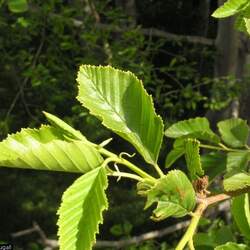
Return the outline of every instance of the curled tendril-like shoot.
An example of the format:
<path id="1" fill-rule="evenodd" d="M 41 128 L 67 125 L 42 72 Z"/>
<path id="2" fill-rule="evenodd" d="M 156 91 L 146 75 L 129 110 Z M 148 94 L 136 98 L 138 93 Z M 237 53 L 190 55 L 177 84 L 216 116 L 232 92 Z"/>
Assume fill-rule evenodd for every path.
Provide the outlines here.
<path id="1" fill-rule="evenodd" d="M 119 154 L 119 158 L 121 158 L 121 159 L 125 157 L 123 157 L 124 155 L 130 158 L 134 157 L 136 154 L 137 153 L 130 154 L 126 152 L 122 152 Z"/>

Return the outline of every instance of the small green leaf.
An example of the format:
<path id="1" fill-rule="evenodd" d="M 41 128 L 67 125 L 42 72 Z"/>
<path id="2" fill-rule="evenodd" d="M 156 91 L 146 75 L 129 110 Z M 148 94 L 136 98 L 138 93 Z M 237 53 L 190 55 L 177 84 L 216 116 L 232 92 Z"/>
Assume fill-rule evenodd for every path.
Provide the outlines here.
<path id="1" fill-rule="evenodd" d="M 246 238 L 250 239 L 250 215 L 249 198 L 249 194 L 243 194 L 241 195 L 236 197 L 232 199 L 231 210 L 231 212 L 236 223 L 240 231 Z"/>
<path id="2" fill-rule="evenodd" d="M 249 151 L 243 151 L 239 152 L 231 152 L 227 154 L 227 172 L 229 173 L 233 173 L 240 172 L 246 170 L 247 165 L 250 158 L 250 154 Z"/>
<path id="3" fill-rule="evenodd" d="M 202 168 L 203 167 L 205 174 L 209 176 L 209 181 L 211 181 L 218 175 L 226 171 L 226 159 L 227 161 L 226 155 L 220 152 L 210 152 L 212 153 L 204 154 L 201 157 Z"/>
<path id="4" fill-rule="evenodd" d="M 218 136 L 210 129 L 208 120 L 206 118 L 202 118 L 198 117 L 198 118 L 191 119 L 178 122 L 169 127 L 165 132 L 165 136 L 172 138 L 194 138 L 202 140 L 210 141 L 211 142 L 218 143 L 220 140 Z"/>
<path id="5" fill-rule="evenodd" d="M 218 18 L 222 18 L 230 16 L 235 14 L 243 10 L 249 5 L 249 0 L 228 0 L 212 14 L 213 17 Z"/>
<path id="6" fill-rule="evenodd" d="M 60 171 L 85 173 L 101 165 L 103 159 L 99 152 L 92 146 L 84 141 L 74 140 L 66 140 L 67 137 L 62 131 L 50 126 L 43 126 L 39 129 L 23 129 L 19 132 L 8 136 L 4 141 L 0 142 L 0 166 L 23 168 L 42 170 Z"/>
<path id="7" fill-rule="evenodd" d="M 80 131 L 76 130 L 65 122 L 56 116 L 51 114 L 47 112 L 43 112 L 47 119 L 53 127 L 58 128 L 56 129 L 62 130 L 62 133 L 70 138 L 77 140 L 82 140 L 87 142 L 87 141 L 86 137 L 82 135 Z"/>
<path id="8" fill-rule="evenodd" d="M 188 138 L 190 139 L 185 140 L 185 157 L 187 165 L 191 178 L 191 179 L 195 179 L 198 177 L 196 176 L 200 176 L 204 175 L 204 172 L 202 168 L 201 163 L 199 151 L 199 147 L 200 143 L 198 140 Z"/>
<path id="9" fill-rule="evenodd" d="M 155 112 L 151 96 L 149 96 L 143 87 L 142 83 L 136 76 L 131 73 L 115 69 L 109 66 L 102 67 L 84 65 L 80 67 L 77 78 L 79 91 L 77 99 L 94 115 L 101 119 L 104 125 L 134 145 L 135 147 L 148 163 L 155 164 L 157 161 L 162 141 L 163 133 L 163 124 L 162 120 Z"/>
<path id="10" fill-rule="evenodd" d="M 91 250 L 93 245 L 95 242 L 95 235 L 99 232 L 98 225 L 103 222 L 102 212 L 108 207 L 107 199 L 104 191 L 106 190 L 108 183 L 105 168 L 100 167 L 95 169 L 79 178 L 64 192 L 61 205 L 58 211 L 59 218 L 58 223 L 59 229 L 58 233 L 60 250 Z"/>
<path id="11" fill-rule="evenodd" d="M 177 160 L 183 155 L 184 155 L 185 151 L 184 146 L 184 140 L 182 139 L 176 139 L 174 143 L 173 148 L 168 154 L 165 161 L 165 167 L 168 168 Z"/>
<path id="12" fill-rule="evenodd" d="M 243 120 L 239 118 L 233 118 L 223 121 L 219 122 L 217 125 L 223 141 L 228 145 L 232 147 L 237 148 L 245 146 L 247 143 L 248 138 L 249 134 L 249 128 L 246 121 Z"/>
<path id="13" fill-rule="evenodd" d="M 249 173 L 238 173 L 224 180 L 223 184 L 224 186 L 224 188 L 227 192 L 240 190 L 245 189 L 250 187 L 250 177 Z"/>
<path id="14" fill-rule="evenodd" d="M 147 196 L 147 202 L 145 208 L 150 207 L 153 203 L 157 202 L 157 206 L 153 213 L 152 218 L 157 221 L 165 219 L 171 216 L 176 217 L 180 217 L 184 216 L 194 208 L 195 204 L 195 192 L 192 185 L 185 174 L 179 170 L 171 170 L 167 175 L 162 178 L 158 180 L 154 187 L 148 191 Z"/>
<path id="15" fill-rule="evenodd" d="M 28 10 L 28 4 L 27 0 L 8 0 L 8 7 L 11 12 L 16 13 L 20 13 L 24 12 Z"/>
<path id="16" fill-rule="evenodd" d="M 216 247 L 215 250 L 249 250 L 250 248 L 243 244 L 239 244 L 231 242 L 228 242 L 228 243 Z"/>

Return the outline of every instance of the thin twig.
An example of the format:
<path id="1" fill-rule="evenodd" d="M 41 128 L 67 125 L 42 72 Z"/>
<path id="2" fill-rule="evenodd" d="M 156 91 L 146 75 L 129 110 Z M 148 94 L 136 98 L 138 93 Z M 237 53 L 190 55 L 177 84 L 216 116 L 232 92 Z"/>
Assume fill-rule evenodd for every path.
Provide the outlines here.
<path id="1" fill-rule="evenodd" d="M 6 114 L 5 119 L 6 121 L 14 108 L 19 98 L 24 98 L 23 94 L 23 90 L 24 88 L 27 84 L 29 80 L 29 79 L 28 75 L 27 78 L 26 76 L 21 84 L 20 83 L 19 90 L 13 100 Z M 37 50 L 33 58 L 33 63 L 32 61 L 31 69 L 34 69 L 37 63 L 39 57 L 41 53 L 45 40 L 45 29 L 43 29 L 42 34 L 41 41 Z M 27 111 L 27 106 L 25 101 L 23 100 L 26 111 Z"/>
<path id="2" fill-rule="evenodd" d="M 164 236 L 175 232 L 184 228 L 188 226 L 190 222 L 190 220 L 180 222 L 174 225 L 173 225 L 161 230 L 156 230 L 145 233 L 138 236 L 131 237 L 130 239 L 127 239 L 115 241 L 97 241 L 94 247 L 97 248 L 109 247 L 120 248 L 135 244 L 139 244 L 145 241 L 163 237 Z M 35 222 L 34 222 L 32 228 L 27 229 L 14 233 L 11 234 L 12 238 L 16 238 L 31 234 L 35 232 L 39 234 L 40 238 L 41 244 L 48 249 L 53 249 L 58 248 L 58 240 L 48 239 L 46 235 L 39 225 Z"/>

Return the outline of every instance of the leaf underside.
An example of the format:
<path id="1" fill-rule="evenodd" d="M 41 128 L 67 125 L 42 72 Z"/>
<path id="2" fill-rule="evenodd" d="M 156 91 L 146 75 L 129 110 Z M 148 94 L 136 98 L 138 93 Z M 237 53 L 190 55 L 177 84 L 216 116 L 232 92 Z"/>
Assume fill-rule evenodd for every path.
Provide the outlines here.
<path id="1" fill-rule="evenodd" d="M 59 229 L 58 233 L 60 250 L 91 250 L 93 245 L 95 242 L 95 235 L 99 232 L 98 225 L 103 222 L 102 212 L 109 207 L 105 193 L 105 189 L 107 188 L 108 184 L 105 168 L 101 167 L 95 169 L 79 178 L 64 192 L 61 205 L 58 211 L 59 217 L 58 223 Z"/>
<path id="2" fill-rule="evenodd" d="M 0 142 L 0 166 L 24 168 L 39 170 L 48 170 L 57 171 L 76 172 L 85 173 L 101 165 L 103 158 L 94 147 L 84 141 L 76 140 L 66 140 L 67 137 L 62 131 L 50 126 L 43 126 L 39 129 L 23 129 L 19 132 L 8 136 L 4 141 Z"/>
<path id="3" fill-rule="evenodd" d="M 83 104 L 83 106 L 89 109 L 90 113 L 98 117 L 106 127 L 112 130 L 135 146 L 135 147 L 148 163 L 155 164 L 157 161 L 162 141 L 163 133 L 163 126 L 162 119 L 156 115 L 153 105 L 152 98 L 148 95 L 143 87 L 142 82 L 135 77 L 132 73 L 115 69 L 109 66 L 102 67 L 82 65 L 80 68 L 77 79 L 79 90 L 77 99 Z"/>

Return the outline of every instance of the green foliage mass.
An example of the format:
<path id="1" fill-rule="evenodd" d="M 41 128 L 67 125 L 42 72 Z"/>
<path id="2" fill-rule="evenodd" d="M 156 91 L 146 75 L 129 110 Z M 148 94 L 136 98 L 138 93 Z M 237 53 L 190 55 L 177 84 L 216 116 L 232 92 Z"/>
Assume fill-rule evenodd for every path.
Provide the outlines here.
<path id="1" fill-rule="evenodd" d="M 249 133 L 249 126 L 240 118 L 228 119 L 217 124 L 219 129 L 220 137 L 210 129 L 209 122 L 204 118 L 191 119 L 178 122 L 166 130 L 165 134 L 176 140 L 174 150 L 181 147 L 185 156 L 187 176 L 183 171 L 175 169 L 165 174 L 158 164 L 157 158 L 163 135 L 162 122 L 159 116 L 155 114 L 153 103 L 140 81 L 131 73 L 124 72 L 108 66 L 88 66 L 82 65 L 79 71 L 77 80 L 79 86 L 77 99 L 87 108 L 102 121 L 105 126 L 130 142 L 146 161 L 150 162 L 152 168 L 158 176 L 152 175 L 142 168 L 123 157 L 128 154 L 123 152 L 118 155 L 105 148 L 109 139 L 100 144 L 92 143 L 78 131 L 74 129 L 56 116 L 45 113 L 52 126 L 43 126 L 40 130 L 34 129 L 24 129 L 18 133 L 10 136 L 0 144 L 2 154 L 0 160 L 2 165 L 6 167 L 18 167 L 56 171 L 79 172 L 85 175 L 78 178 L 64 193 L 59 211 L 58 230 L 60 250 L 90 250 L 94 246 L 99 228 L 99 224 L 103 222 L 102 212 L 108 207 L 105 191 L 108 184 L 107 177 L 127 178 L 137 182 L 138 194 L 146 197 L 145 209 L 156 203 L 156 207 L 153 211 L 152 219 L 160 221 L 170 217 L 183 217 L 190 214 L 192 218 L 186 232 L 176 246 L 175 250 L 183 250 L 187 244 L 193 247 L 193 238 L 202 215 L 209 205 L 234 197 L 232 204 L 232 213 L 239 229 L 242 234 L 247 234 L 250 227 L 249 212 L 249 199 L 247 194 L 250 186 L 250 179 L 246 162 L 241 168 L 231 162 L 238 162 L 242 165 L 241 153 L 249 154 L 249 148 L 246 144 Z M 224 177 L 219 194 L 211 194 L 207 189 L 213 181 L 205 175 L 200 155 L 200 148 L 206 148 L 213 152 L 222 151 L 227 156 L 226 169 L 219 167 L 217 174 Z M 223 245 L 215 245 L 217 249 L 243 249 L 245 245 L 233 243 L 227 243 Z M 222 164 L 221 159 L 215 157 L 212 162 L 216 165 Z M 148 123 L 147 133 L 143 129 L 145 116 Z M 129 172 L 121 172 L 118 165 L 128 168 Z M 177 157 L 170 156 L 172 165 L 181 155 Z M 149 155 L 150 149 L 158 149 Z M 240 209 L 243 209 L 241 216 L 237 215 Z M 149 137 L 151 145 L 146 142 Z M 133 91 L 127 94 L 131 87 Z M 151 139 L 156 134 L 156 140 Z M 210 157 L 216 156 L 210 153 Z"/>
<path id="2" fill-rule="evenodd" d="M 213 53 L 210 48 L 198 47 L 182 43 L 173 43 L 143 35 L 140 27 L 132 26 L 122 32 L 114 32 L 117 26 L 131 25 L 127 17 L 109 1 L 93 1 L 102 22 L 107 28 L 101 29 L 86 4 L 81 1 L 44 1 L 8 0 L 0 2 L 0 48 L 1 54 L 0 85 L 1 104 L 0 117 L 0 137 L 4 137 L 8 133 L 17 131 L 20 127 L 37 126 L 44 120 L 41 111 L 46 110 L 57 114 L 69 123 L 84 132 L 91 141 L 100 141 L 110 136 L 110 132 L 103 129 L 97 119 L 90 116 L 86 108 L 82 108 L 74 100 L 77 90 L 75 83 L 76 68 L 81 64 L 110 64 L 134 72 L 144 83 L 145 87 L 154 98 L 156 108 L 162 116 L 165 123 L 199 114 L 208 109 L 220 109 L 227 106 L 239 92 L 239 84 L 225 84 L 229 80 L 236 82 L 234 78 L 214 79 L 202 76 L 199 71 L 202 63 L 198 54 L 202 54 L 208 63 L 206 68 L 210 68 L 213 61 Z M 17 152 L 4 154 L 16 141 L 16 135 L 10 136 L 1 146 L 2 154 L 0 160 L 3 165 L 45 169 L 63 170 L 75 172 L 85 172 L 97 166 L 93 163 L 100 163 L 104 161 L 97 151 L 99 143 L 93 148 L 86 144 L 86 137 L 72 127 L 53 116 L 46 114 L 55 132 L 50 139 L 58 138 L 56 142 L 43 141 L 28 130 L 21 135 L 23 141 L 18 143 Z M 41 173 L 38 178 L 34 172 L 2 171 L 4 183 L 2 185 L 1 202 L 10 204 L 12 210 L 22 218 L 22 226 L 29 227 L 33 218 L 38 218 L 51 234 L 56 230 L 51 226 L 56 220 L 52 215 L 59 200 L 59 196 L 73 177 L 58 174 L 57 180 L 53 174 Z M 236 165 L 243 171 L 247 171 L 248 153 L 244 152 L 230 152 L 225 155 L 214 152 L 208 154 L 209 164 L 205 165 L 202 157 L 194 167 L 189 164 L 188 175 L 197 177 L 202 170 L 213 178 L 223 172 L 237 172 Z M 140 120 L 136 121 L 134 134 L 122 136 L 133 138 L 131 142 L 148 162 L 155 163 L 159 154 L 161 139 L 155 144 L 150 144 L 144 130 L 152 128 L 146 126 L 138 130 Z M 1 208 L 1 224 L 8 234 L 21 226 L 16 222 L 10 225 L 8 217 L 8 208 Z M 182 139 L 182 143 L 167 156 L 166 165 L 169 167 L 185 153 Z M 18 194 L 13 191 L 6 195 L 11 188 L 9 182 L 23 188 Z M 87 163 L 83 153 L 87 151 L 94 155 L 93 161 Z M 209 134 L 202 135 L 198 140 L 208 136 L 216 143 L 216 136 Z M 71 162 L 67 154 L 75 154 L 76 162 Z M 45 160 L 40 162 L 34 157 L 38 155 Z M 159 66 L 157 59 L 165 54 Z M 37 145 L 36 150 L 30 150 L 30 145 Z M 166 56 L 172 49 L 176 54 Z M 79 149 L 78 153 L 72 150 L 76 145 Z M 54 154 L 59 154 L 58 161 L 53 158 Z M 143 8 L 145 12 L 156 8 Z M 245 17 L 238 20 L 248 22 Z M 161 126 L 158 118 L 156 122 L 160 128 Z M 218 163 L 218 168 L 210 167 Z M 149 111 L 151 119 L 155 116 Z M 185 12 L 189 5 L 185 3 Z M 112 148 L 117 149 L 118 142 Z M 247 8 L 242 14 L 247 15 Z M 47 156 L 51 151 L 53 156 Z M 40 186 L 47 186 L 43 190 Z M 178 5 L 179 0 L 173 4 Z"/>

